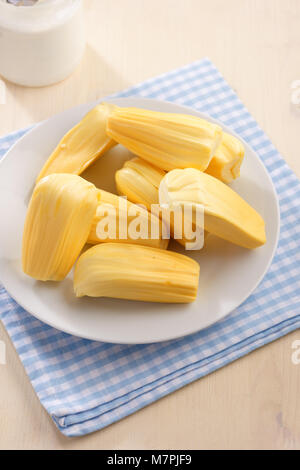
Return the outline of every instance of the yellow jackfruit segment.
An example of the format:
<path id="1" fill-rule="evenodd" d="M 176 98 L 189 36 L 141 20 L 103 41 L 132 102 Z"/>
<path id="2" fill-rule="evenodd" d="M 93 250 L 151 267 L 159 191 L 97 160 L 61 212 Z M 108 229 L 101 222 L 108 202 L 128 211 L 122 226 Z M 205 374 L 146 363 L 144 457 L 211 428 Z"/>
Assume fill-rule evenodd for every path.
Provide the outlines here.
<path id="1" fill-rule="evenodd" d="M 123 168 L 117 171 L 115 176 L 117 189 L 119 194 L 127 197 L 131 201 L 137 204 L 144 204 L 150 212 L 153 204 L 159 204 L 159 187 L 162 180 L 166 174 L 166 172 L 148 163 L 140 158 L 136 157 L 124 163 Z M 175 223 L 176 219 L 170 213 L 170 229 L 171 235 L 174 239 Z M 188 243 L 195 241 L 193 240 L 187 240 L 183 235 L 182 238 L 176 238 L 177 242 L 184 246 Z M 182 219 L 181 233 L 184 234 L 184 223 Z M 208 234 L 205 231 L 204 236 L 205 240 Z"/>
<path id="2" fill-rule="evenodd" d="M 244 156 L 245 151 L 242 142 L 234 136 L 227 133 L 223 133 L 222 140 L 220 145 L 217 149 L 208 167 L 205 171 L 208 174 L 217 178 L 225 183 L 229 184 L 240 175 L 240 169 Z"/>
<path id="3" fill-rule="evenodd" d="M 94 297 L 108 297 L 143 301 L 169 303 L 188 303 L 195 300 L 197 293 L 200 267 L 197 262 L 186 256 L 172 252 L 144 246 L 118 243 L 105 243 L 93 247 L 81 255 L 76 265 L 74 279 L 74 290 L 77 297 L 87 296 Z"/>
<path id="4" fill-rule="evenodd" d="M 160 182 L 165 175 L 166 172 L 148 163 L 140 158 L 134 158 L 124 163 L 124 167 L 116 172 L 115 177 L 117 189 L 120 195 L 127 196 L 130 201 L 139 204 L 144 204 L 151 211 L 151 204 L 159 204 L 158 193 Z"/>
<path id="5" fill-rule="evenodd" d="M 99 200 L 99 196 L 94 185 L 76 175 L 66 174 L 52 174 L 39 181 L 34 190 L 28 209 L 25 223 L 23 236 L 22 259 L 23 271 L 30 276 L 38 280 L 47 281 L 47 280 L 58 281 L 63 280 L 72 267 L 87 240 Z"/>
<path id="6" fill-rule="evenodd" d="M 145 245 L 163 249 L 167 248 L 169 239 L 162 239 L 162 221 L 152 213 L 152 221 L 150 213 L 147 210 L 104 190 L 98 190 L 100 194 L 100 199 L 89 236 L 88 243 L 93 244 L 104 242 L 118 242 Z M 151 234 L 151 224 L 155 226 Z M 136 238 L 140 235 L 145 238 Z"/>
<path id="7" fill-rule="evenodd" d="M 210 161 L 221 141 L 222 129 L 217 125 L 195 116 L 171 113 L 166 113 L 134 108 L 123 108 L 115 107 L 109 116 L 107 122 L 107 134 L 114 140 L 123 145 L 135 154 L 161 169 L 168 171 L 177 168 L 185 168 L 192 167 L 204 171 L 208 166 Z"/>
<path id="8" fill-rule="evenodd" d="M 204 207 L 204 227 L 208 232 L 233 243 L 249 249 L 255 248 L 263 245 L 266 241 L 265 226 L 263 218 L 244 200 L 234 191 L 228 186 L 219 180 L 207 174 L 194 169 L 187 169 L 183 170 L 174 170 L 168 173 L 161 182 L 159 197 L 161 204 L 168 204 L 170 208 L 175 204 L 192 204 L 195 208 L 198 204 Z"/>
<path id="9" fill-rule="evenodd" d="M 37 181 L 50 174 L 57 173 L 69 173 L 79 175 L 89 166 L 94 162 L 108 150 L 117 144 L 106 134 L 106 123 L 113 106 L 109 104 L 99 104 L 93 109 L 73 128 L 64 136 L 46 162 L 37 179 Z"/>

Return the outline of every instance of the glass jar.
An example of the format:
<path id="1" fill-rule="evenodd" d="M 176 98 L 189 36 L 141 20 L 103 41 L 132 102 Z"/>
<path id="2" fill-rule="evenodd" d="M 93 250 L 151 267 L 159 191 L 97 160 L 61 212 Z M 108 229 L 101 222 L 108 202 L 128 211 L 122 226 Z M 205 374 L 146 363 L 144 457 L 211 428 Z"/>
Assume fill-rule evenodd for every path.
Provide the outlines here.
<path id="1" fill-rule="evenodd" d="M 10 81 L 22 85 L 35 87 L 49 85 L 61 81 L 71 74 L 79 63 L 83 55 L 85 47 L 84 20 L 83 15 L 82 0 L 40 0 L 31 6 L 17 6 L 10 4 L 5 0 L 0 0 L 0 75 Z"/>

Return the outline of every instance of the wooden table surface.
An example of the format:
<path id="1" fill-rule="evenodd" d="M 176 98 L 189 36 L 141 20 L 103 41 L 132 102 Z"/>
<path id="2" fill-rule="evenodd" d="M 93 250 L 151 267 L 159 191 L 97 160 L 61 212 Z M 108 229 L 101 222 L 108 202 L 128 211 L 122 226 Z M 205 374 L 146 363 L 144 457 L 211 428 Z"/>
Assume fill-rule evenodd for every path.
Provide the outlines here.
<path id="1" fill-rule="evenodd" d="M 300 178 L 299 144 L 300 110 L 291 103 L 291 84 L 300 78 L 300 0 L 145 0 L 87 0 L 85 4 L 88 24 L 88 46 L 82 63 L 71 77 L 58 85 L 37 89 L 30 89 L 8 84 L 6 104 L 0 106 L 0 135 L 39 121 L 70 107 L 117 91 L 148 78 L 206 56 L 211 58 Z M 7 449 L 180 449 L 220 449 L 300 449 L 300 365 L 294 365 L 291 360 L 293 340 L 300 340 L 300 332 L 297 331 L 170 395 L 125 419 L 101 431 L 82 438 L 68 439 L 60 434 L 38 401 L 15 351 L 1 325 L 0 338 L 7 345 L 7 365 L 0 365 L 0 449 Z"/>

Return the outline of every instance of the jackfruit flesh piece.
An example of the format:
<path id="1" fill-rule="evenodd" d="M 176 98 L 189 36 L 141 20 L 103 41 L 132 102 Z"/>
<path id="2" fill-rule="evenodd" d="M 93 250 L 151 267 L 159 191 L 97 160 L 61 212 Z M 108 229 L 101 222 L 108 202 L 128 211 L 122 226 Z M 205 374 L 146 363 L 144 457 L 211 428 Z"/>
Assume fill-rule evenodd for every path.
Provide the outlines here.
<path id="1" fill-rule="evenodd" d="M 219 180 L 207 174 L 194 169 L 188 169 L 182 170 L 178 169 L 170 172 L 165 176 L 161 183 L 159 197 L 161 204 L 166 204 L 170 207 L 177 204 L 192 204 L 195 208 L 200 204 L 204 210 L 204 228 L 210 233 L 240 246 L 251 249 L 261 246 L 266 242 L 265 227 L 263 218 L 244 200 L 234 191 L 228 186 Z"/>
<path id="2" fill-rule="evenodd" d="M 138 244 L 164 249 L 168 247 L 169 239 L 162 239 L 162 221 L 152 213 L 152 220 L 151 215 L 147 210 L 116 195 L 102 190 L 98 190 L 100 195 L 100 202 L 93 220 L 92 226 L 87 243 L 94 244 L 105 242 L 116 242 Z M 151 233 L 151 224 L 157 224 L 156 229 Z M 99 233 L 99 223 L 103 222 L 102 233 Z M 140 238 L 134 238 L 140 234 L 143 236 Z"/>
<path id="3" fill-rule="evenodd" d="M 118 243 L 105 243 L 94 246 L 81 255 L 76 265 L 74 277 L 74 290 L 77 297 L 87 296 L 94 297 L 107 297 L 143 301 L 169 303 L 188 303 L 195 300 L 197 293 L 200 268 L 197 262 L 186 256 L 172 252 L 144 246 Z"/>
<path id="4" fill-rule="evenodd" d="M 221 142 L 209 164 L 208 168 L 204 171 L 208 174 L 217 178 L 225 183 L 229 184 L 240 175 L 240 169 L 244 156 L 245 151 L 242 142 L 234 136 L 227 133 L 223 133 Z"/>
<path id="5" fill-rule="evenodd" d="M 146 206 L 149 211 L 151 211 L 151 204 L 159 204 L 159 187 L 162 180 L 166 174 L 166 172 L 152 165 L 140 158 L 136 157 L 127 161 L 121 169 L 117 171 L 115 175 L 117 190 L 120 195 L 127 196 L 129 200 L 137 204 L 142 204 Z M 193 240 L 189 240 L 184 237 L 184 221 L 182 220 L 181 232 L 177 231 L 178 234 L 182 233 L 182 238 L 176 238 L 176 241 L 185 247 L 187 243 L 193 242 Z M 170 228 L 171 236 L 174 238 L 176 220 L 171 212 L 170 217 Z M 204 240 L 208 236 L 207 231 L 204 234 Z M 195 225 L 192 229 L 195 230 Z"/>
<path id="6" fill-rule="evenodd" d="M 130 201 L 138 204 L 142 204 L 146 206 L 148 210 L 151 210 L 151 204 L 159 204 L 158 191 L 160 183 L 166 173 L 159 168 L 152 165 L 140 158 L 137 157 L 125 162 L 124 166 L 116 172 L 115 179 L 118 193 L 123 196 L 127 196 Z"/>
<path id="7" fill-rule="evenodd" d="M 117 144 L 106 134 L 106 125 L 107 119 L 114 105 L 106 104 L 99 104 L 93 109 L 74 127 L 64 136 L 46 162 L 37 179 L 37 181 L 50 174 L 57 173 L 69 173 L 79 175 L 108 150 Z"/>
<path id="8" fill-rule="evenodd" d="M 35 279 L 45 281 L 60 281 L 67 275 L 87 240 L 91 227 L 92 221 L 96 211 L 99 196 L 94 185 L 88 182 L 79 176 L 68 174 L 52 174 L 39 181 L 35 188 L 31 198 L 26 217 L 23 236 L 22 259 L 23 271 Z"/>
<path id="9" fill-rule="evenodd" d="M 123 108 L 115 107 L 110 114 L 107 121 L 107 134 L 114 140 L 123 145 L 135 154 L 161 169 L 168 171 L 177 168 L 196 168 L 203 171 L 208 167 L 209 163 L 221 141 L 222 129 L 217 125 L 195 116 L 180 114 L 158 112 L 135 108 Z"/>

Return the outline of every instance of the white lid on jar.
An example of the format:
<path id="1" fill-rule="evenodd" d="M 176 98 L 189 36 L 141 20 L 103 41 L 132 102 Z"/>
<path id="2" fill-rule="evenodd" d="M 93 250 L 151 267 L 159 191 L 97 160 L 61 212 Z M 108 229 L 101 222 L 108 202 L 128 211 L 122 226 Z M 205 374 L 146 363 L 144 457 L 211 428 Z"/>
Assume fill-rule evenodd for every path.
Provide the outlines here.
<path id="1" fill-rule="evenodd" d="M 7 0 L 0 0 L 0 27 L 15 30 L 22 32 L 39 32 L 39 31 L 52 28 L 68 20 L 80 6 L 82 0 L 39 0 L 32 5 L 22 6 L 17 6 L 7 2 Z"/>

